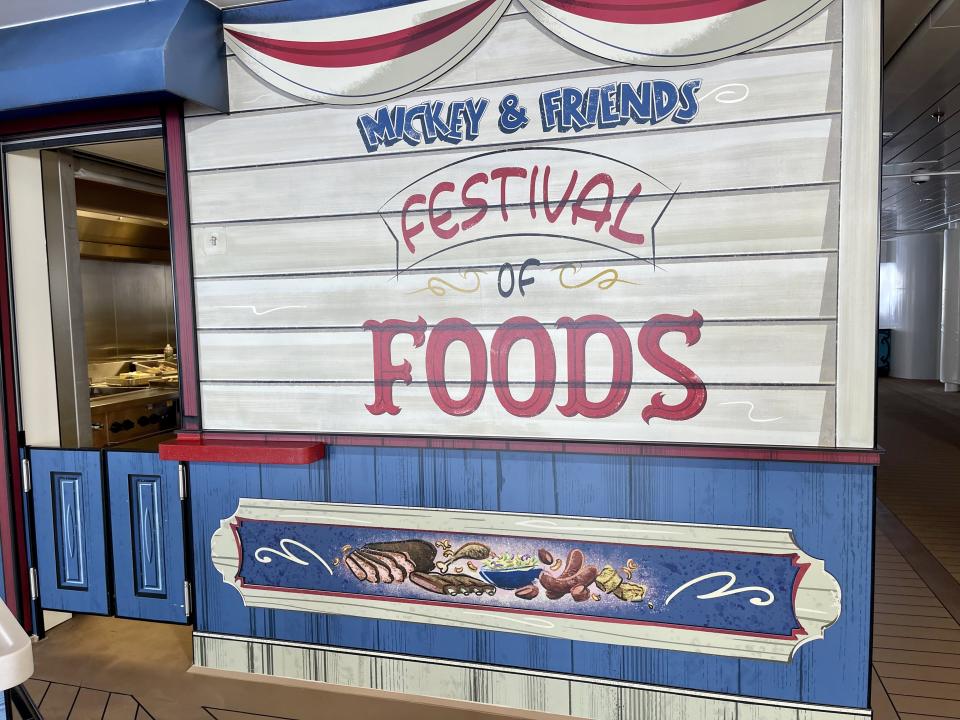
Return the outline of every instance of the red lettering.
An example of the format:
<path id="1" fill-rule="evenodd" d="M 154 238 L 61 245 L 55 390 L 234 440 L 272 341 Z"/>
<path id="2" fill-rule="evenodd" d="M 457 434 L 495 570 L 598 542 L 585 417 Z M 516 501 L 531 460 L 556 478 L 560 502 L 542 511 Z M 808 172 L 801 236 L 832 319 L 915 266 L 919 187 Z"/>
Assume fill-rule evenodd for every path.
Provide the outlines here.
<path id="1" fill-rule="evenodd" d="M 534 165 L 530 176 L 529 193 L 529 205 L 531 218 L 535 219 L 537 217 L 536 188 L 536 184 L 539 171 L 539 165 Z"/>
<path id="2" fill-rule="evenodd" d="M 519 167 L 504 167 L 493 170 L 490 175 L 492 179 L 501 180 L 500 203 L 501 214 L 504 221 L 508 221 L 508 206 L 506 193 L 507 179 L 511 177 L 516 178 L 524 178 L 528 175 L 526 169 Z"/>
<path id="3" fill-rule="evenodd" d="M 453 416 L 464 416 L 475 412 L 479 406 L 485 393 L 487 377 L 487 365 L 486 346 L 480 333 L 471 323 L 461 318 L 448 318 L 437 324 L 430 334 L 426 349 L 426 374 L 430 393 L 434 401 L 443 412 Z M 447 391 L 445 371 L 446 352 L 451 344 L 460 341 L 467 347 L 470 360 L 470 387 L 464 398 L 455 401 Z"/>
<path id="4" fill-rule="evenodd" d="M 578 177 L 577 171 L 573 170 L 570 180 L 558 205 L 555 210 L 551 210 L 549 206 L 549 190 L 550 166 L 548 165 L 544 167 L 543 184 L 543 203 L 545 216 L 551 224 L 555 223 L 561 215 L 566 204 L 569 200 Z"/>
<path id="5" fill-rule="evenodd" d="M 447 240 L 453 238 L 457 233 L 459 229 L 459 225 L 455 223 L 451 228 L 443 228 L 442 224 L 448 222 L 452 216 L 452 211 L 447 210 L 437 215 L 435 213 L 435 205 L 437 197 L 442 193 L 451 193 L 455 191 L 456 187 L 452 182 L 445 181 L 437 184 L 431 193 L 429 201 L 429 216 L 431 228 L 436 235 L 442 239 Z"/>
<path id="6" fill-rule="evenodd" d="M 600 231 L 605 223 L 609 222 L 611 218 L 611 206 L 614 193 L 614 184 L 610 175 L 605 173 L 597 173 L 583 187 L 571 211 L 572 219 L 572 224 L 576 225 L 577 221 L 581 218 L 594 222 L 596 232 Z M 606 190 L 605 203 L 602 210 L 589 209 L 584 207 L 584 203 L 588 201 L 591 192 L 600 185 L 605 186 Z"/>
<path id="7" fill-rule="evenodd" d="M 533 417 L 543 412 L 550 403 L 553 395 L 556 377 L 556 361 L 554 349 L 549 334 L 541 324 L 532 318 L 524 316 L 517 316 L 506 321 L 497 329 L 492 340 L 491 351 L 491 370 L 494 389 L 501 404 L 508 413 L 520 417 Z M 517 401 L 510 391 L 508 374 L 509 354 L 515 343 L 522 340 L 528 340 L 534 349 L 534 386 L 531 396 L 525 401 Z"/>
<path id="8" fill-rule="evenodd" d="M 640 354 L 654 369 L 687 388 L 686 398 L 678 404 L 670 405 L 664 402 L 664 395 L 661 391 L 653 395 L 649 404 L 642 410 L 642 418 L 647 425 L 652 418 L 661 418 L 672 421 L 682 421 L 695 417 L 703 410 L 707 399 L 707 391 L 703 382 L 695 372 L 667 354 L 660 347 L 661 337 L 672 332 L 684 333 L 688 346 L 694 345 L 700 340 L 703 318 L 698 312 L 694 311 L 689 317 L 667 314 L 662 314 L 652 318 L 645 323 L 639 334 L 638 343 Z"/>
<path id="9" fill-rule="evenodd" d="M 601 315 L 588 315 L 575 320 L 569 317 L 560 318 L 556 327 L 567 330 L 568 398 L 566 404 L 556 406 L 560 413 L 567 417 L 579 415 L 591 418 L 601 418 L 613 415 L 622 408 L 630 392 L 633 375 L 633 359 L 630 340 L 623 328 L 611 318 Z M 610 388 L 605 398 L 599 402 L 588 400 L 586 393 L 586 344 L 589 338 L 598 334 L 604 335 L 610 342 L 613 353 L 613 369 Z"/>
<path id="10" fill-rule="evenodd" d="M 388 414 L 399 415 L 400 409 L 393 401 L 393 384 L 399 380 L 408 386 L 412 381 L 411 364 L 407 359 L 398 365 L 393 363 L 391 355 L 391 345 L 394 338 L 402 333 L 412 335 L 415 349 L 423 345 L 425 338 L 426 323 L 421 316 L 414 322 L 392 319 L 381 322 L 372 320 L 365 321 L 363 328 L 373 333 L 373 350 L 375 398 L 373 403 L 365 406 L 372 415 Z"/>
<path id="11" fill-rule="evenodd" d="M 422 194 L 413 194 L 405 200 L 401 215 L 401 229 L 404 242 L 407 248 L 411 253 L 415 253 L 415 246 L 411 241 L 413 237 L 422 232 L 424 228 L 424 224 L 420 222 L 413 226 L 408 227 L 406 223 L 407 213 L 414 204 L 426 204 L 426 197 Z"/>
<path id="12" fill-rule="evenodd" d="M 461 197 L 464 207 L 472 208 L 474 207 L 479 208 L 475 214 L 469 218 L 463 221 L 461 226 L 464 231 L 468 230 L 483 220 L 487 213 L 488 205 L 486 199 L 469 197 L 467 194 L 476 184 L 485 184 L 489 181 L 486 173 L 480 172 L 469 177 L 464 184 L 461 193 Z"/>
<path id="13" fill-rule="evenodd" d="M 642 245 L 645 241 L 645 235 L 642 233 L 634 233 L 623 230 L 622 225 L 625 215 L 634 201 L 642 193 L 642 185 L 637 183 L 622 204 L 613 225 L 609 229 L 610 235 L 617 239 L 621 240 L 628 243 Z"/>

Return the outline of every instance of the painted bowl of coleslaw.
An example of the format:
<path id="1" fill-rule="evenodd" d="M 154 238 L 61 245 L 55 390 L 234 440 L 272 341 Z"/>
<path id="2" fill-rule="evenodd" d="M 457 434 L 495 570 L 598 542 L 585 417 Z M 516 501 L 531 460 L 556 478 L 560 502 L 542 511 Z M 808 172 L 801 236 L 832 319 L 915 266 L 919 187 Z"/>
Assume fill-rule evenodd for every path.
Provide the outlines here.
<path id="1" fill-rule="evenodd" d="M 503 553 L 486 560 L 479 571 L 481 578 L 499 588 L 507 590 L 515 590 L 533 583 L 539 576 L 542 570 L 536 558 L 528 555 Z"/>

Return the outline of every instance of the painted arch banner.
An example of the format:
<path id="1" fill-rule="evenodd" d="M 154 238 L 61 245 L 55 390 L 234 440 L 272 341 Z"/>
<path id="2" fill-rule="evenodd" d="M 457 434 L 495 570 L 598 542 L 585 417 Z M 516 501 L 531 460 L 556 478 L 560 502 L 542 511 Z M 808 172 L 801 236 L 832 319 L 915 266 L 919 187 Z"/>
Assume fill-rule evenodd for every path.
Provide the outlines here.
<path id="1" fill-rule="evenodd" d="M 225 39 L 243 63 L 271 84 L 299 98 L 333 104 L 362 104 L 395 98 L 422 87 L 442 75 L 471 53 L 486 37 L 509 8 L 512 0 L 397 0 L 339 3 L 338 14 L 324 18 L 316 0 L 291 0 L 232 12 L 225 26 Z M 765 44 L 804 23 L 829 4 L 829 0 L 547 0 L 519 0 L 524 8 L 549 32 L 578 49 L 604 59 L 642 66 L 684 66 L 727 58 Z"/>

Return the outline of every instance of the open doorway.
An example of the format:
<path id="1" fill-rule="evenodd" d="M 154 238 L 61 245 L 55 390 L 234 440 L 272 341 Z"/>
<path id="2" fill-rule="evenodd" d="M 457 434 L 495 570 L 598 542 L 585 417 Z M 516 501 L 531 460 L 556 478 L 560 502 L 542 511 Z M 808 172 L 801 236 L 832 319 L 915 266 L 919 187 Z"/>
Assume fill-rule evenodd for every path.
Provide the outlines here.
<path id="1" fill-rule="evenodd" d="M 70 448 L 115 447 L 153 449 L 178 427 L 179 385 L 176 358 L 176 335 L 163 147 L 160 137 L 49 149 L 15 151 L 7 154 L 11 225 L 11 252 L 18 348 L 21 412 L 28 445 Z M 41 231 L 46 242 L 37 243 Z"/>
<path id="2" fill-rule="evenodd" d="M 3 152 L 14 325 L 14 345 L 21 454 L 27 494 L 28 538 L 41 634 L 79 612 L 186 624 L 191 614 L 184 550 L 183 479 L 177 464 L 160 462 L 157 447 L 180 427 L 180 387 L 165 149 L 159 126 L 8 143 Z"/>

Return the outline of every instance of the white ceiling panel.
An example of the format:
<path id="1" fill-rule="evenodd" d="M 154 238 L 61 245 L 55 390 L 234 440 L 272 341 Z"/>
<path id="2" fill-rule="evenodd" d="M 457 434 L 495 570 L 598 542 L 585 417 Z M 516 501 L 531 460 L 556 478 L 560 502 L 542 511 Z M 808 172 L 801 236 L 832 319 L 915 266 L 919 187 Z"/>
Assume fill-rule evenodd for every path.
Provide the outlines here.
<path id="1" fill-rule="evenodd" d="M 942 0 L 932 3 L 925 0 L 887 0 L 885 7 L 885 46 L 883 129 L 883 175 L 881 201 L 881 234 L 887 238 L 902 234 L 943 229 L 948 223 L 960 220 L 960 0 Z M 894 44 L 903 38 L 896 50 L 890 53 L 890 43 Z"/>

